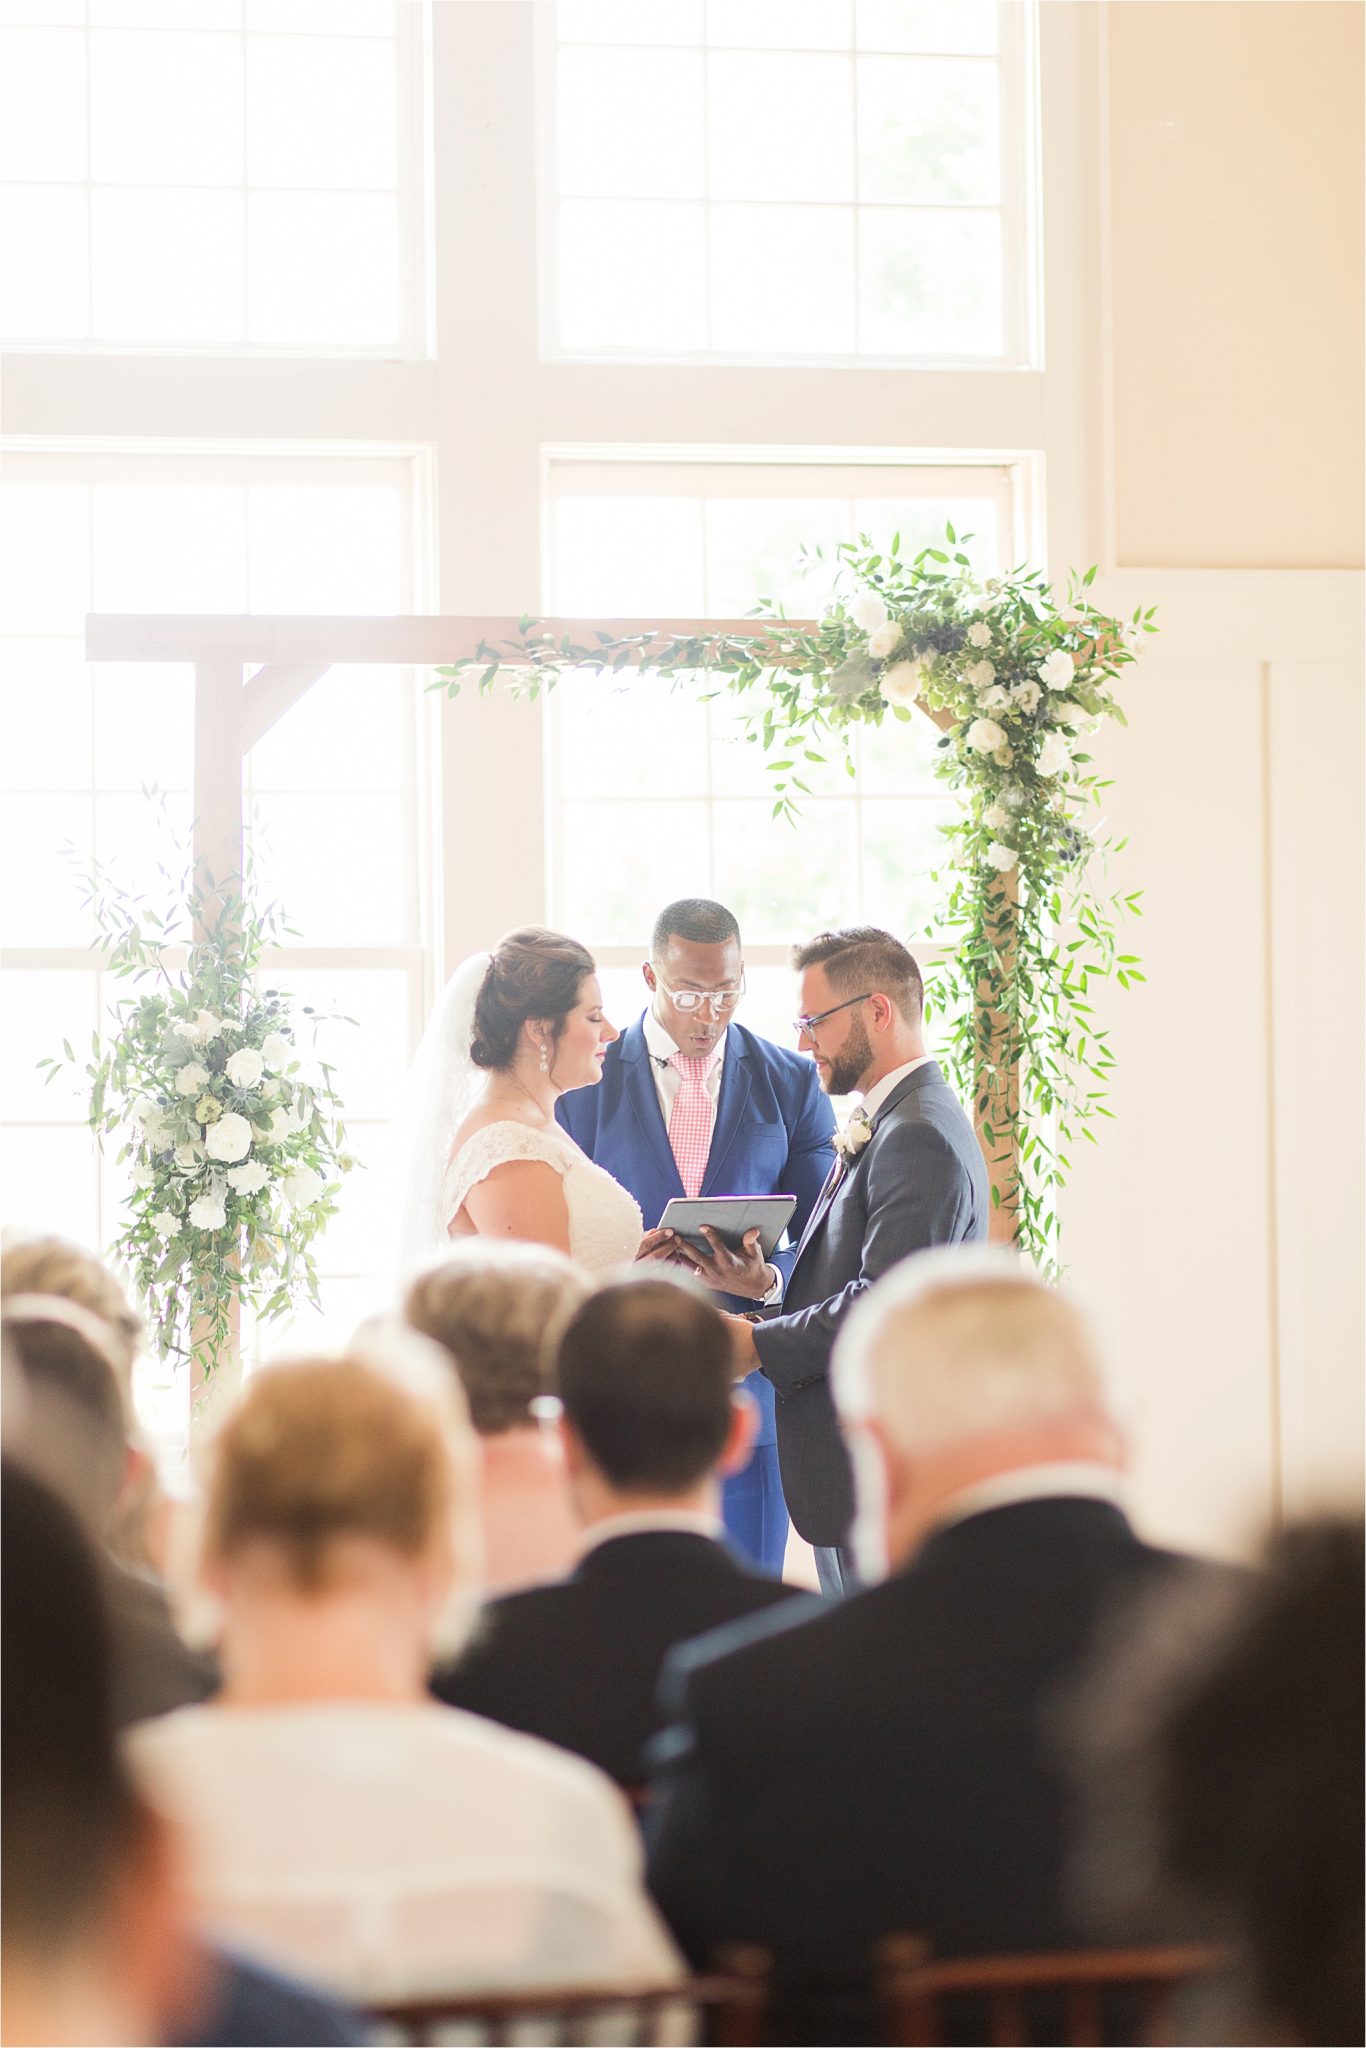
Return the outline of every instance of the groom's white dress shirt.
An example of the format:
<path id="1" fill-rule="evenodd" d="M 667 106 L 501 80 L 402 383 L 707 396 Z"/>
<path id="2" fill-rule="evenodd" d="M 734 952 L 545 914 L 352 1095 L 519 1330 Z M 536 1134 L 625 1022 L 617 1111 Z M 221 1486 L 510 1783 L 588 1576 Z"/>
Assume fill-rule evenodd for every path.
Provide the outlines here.
<path id="1" fill-rule="evenodd" d="M 933 1061 L 935 1055 L 927 1053 L 901 1065 L 884 1076 L 869 1089 L 862 1098 L 861 1108 L 870 1121 L 875 1117 L 878 1110 L 900 1083 L 919 1068 Z"/>

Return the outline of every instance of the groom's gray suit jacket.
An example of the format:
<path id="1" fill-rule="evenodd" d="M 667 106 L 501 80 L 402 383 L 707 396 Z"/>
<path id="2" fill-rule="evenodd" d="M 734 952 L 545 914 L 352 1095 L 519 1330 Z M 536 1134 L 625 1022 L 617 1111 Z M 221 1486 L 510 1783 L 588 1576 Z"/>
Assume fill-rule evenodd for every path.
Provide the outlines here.
<path id="1" fill-rule="evenodd" d="M 857 1300 L 889 1267 L 918 1250 L 986 1237 L 989 1182 L 976 1135 L 937 1063 L 930 1061 L 900 1082 L 873 1118 L 873 1136 L 849 1165 L 836 1168 L 815 1206 L 798 1250 L 780 1313 L 755 1327 L 754 1342 L 762 1369 L 775 1387 L 778 1448 L 784 1491 L 793 1523 L 807 1541 L 827 1547 L 845 1541 L 855 1512 L 852 1466 L 838 1426 L 829 1377 L 831 1351 L 840 1327 Z"/>

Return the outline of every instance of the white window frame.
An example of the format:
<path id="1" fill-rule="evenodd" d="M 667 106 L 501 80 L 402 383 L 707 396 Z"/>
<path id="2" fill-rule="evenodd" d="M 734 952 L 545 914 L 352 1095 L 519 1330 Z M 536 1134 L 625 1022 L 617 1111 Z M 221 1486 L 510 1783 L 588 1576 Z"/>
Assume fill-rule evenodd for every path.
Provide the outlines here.
<path id="1" fill-rule="evenodd" d="M 245 360 L 332 360 L 341 363 L 428 358 L 433 353 L 434 239 L 430 214 L 432 135 L 432 101 L 426 56 L 430 45 L 430 0 L 398 0 L 394 41 L 397 88 L 398 335 L 396 343 L 348 345 L 223 342 L 104 341 L 93 336 L 8 343 L 5 352 L 18 356 L 128 359 L 172 357 Z M 65 33 L 83 36 L 86 50 L 86 126 L 88 147 L 90 118 L 89 55 L 91 34 L 147 33 L 86 23 L 53 24 Z M 88 165 L 85 179 L 65 181 L 66 189 L 80 189 L 87 195 L 87 265 L 93 262 L 90 195 L 101 186 L 91 177 Z M 252 30 L 245 28 L 197 30 L 191 18 L 175 29 L 235 38 L 244 45 Z M 241 192 L 244 207 L 253 188 L 244 176 Z M 299 39 L 322 39 L 325 31 L 302 31 Z M 170 185 L 146 189 L 173 191 L 203 188 Z M 88 277 L 87 289 L 93 326 L 93 280 Z"/>
<path id="2" fill-rule="evenodd" d="M 1040 121 L 1039 0 L 997 0 L 1000 42 L 997 55 L 964 60 L 997 63 L 1001 81 L 1001 201 L 998 208 L 964 209 L 999 212 L 1002 236 L 1002 350 L 998 356 L 891 355 L 857 350 L 850 354 L 740 351 L 726 348 L 658 351 L 631 345 L 572 349 L 559 342 L 557 51 L 554 0 L 540 0 L 536 42 L 536 104 L 540 143 L 537 153 L 537 255 L 540 284 L 540 352 L 544 360 L 569 364 L 638 363 L 742 367 L 760 364 L 821 370 L 851 368 L 949 372 L 969 376 L 1043 368 L 1041 181 L 1038 176 Z M 856 252 L 859 208 L 856 161 L 854 198 L 833 205 L 853 212 Z M 591 45 L 606 48 L 698 47 L 705 61 L 711 45 Z M 925 61 L 955 61 L 957 53 L 925 53 Z M 856 341 L 859 321 L 857 274 L 853 306 Z M 700 202 L 709 217 L 714 202 L 708 192 Z M 860 53 L 853 48 L 848 53 L 852 73 Z"/>

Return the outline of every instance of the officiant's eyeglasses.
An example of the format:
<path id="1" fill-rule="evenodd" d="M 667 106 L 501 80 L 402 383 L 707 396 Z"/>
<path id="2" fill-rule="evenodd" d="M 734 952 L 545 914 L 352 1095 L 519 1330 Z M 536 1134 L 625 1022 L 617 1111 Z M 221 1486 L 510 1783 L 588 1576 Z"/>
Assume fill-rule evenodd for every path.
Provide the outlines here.
<path id="1" fill-rule="evenodd" d="M 811 1036 L 814 1032 L 815 1028 L 832 1016 L 843 1010 L 869 999 L 868 994 L 849 999 L 822 1012 L 811 1015 L 802 1015 L 792 1021 L 792 1027 L 798 1036 L 804 1035 Z"/>
<path id="2" fill-rule="evenodd" d="M 735 1009 L 745 992 L 745 984 L 743 974 L 739 987 L 729 987 L 711 991 L 702 991 L 687 989 L 676 990 L 670 987 L 657 976 L 658 985 L 663 989 L 680 1013 L 689 1014 L 708 1004 L 716 1015 L 727 1014 Z"/>

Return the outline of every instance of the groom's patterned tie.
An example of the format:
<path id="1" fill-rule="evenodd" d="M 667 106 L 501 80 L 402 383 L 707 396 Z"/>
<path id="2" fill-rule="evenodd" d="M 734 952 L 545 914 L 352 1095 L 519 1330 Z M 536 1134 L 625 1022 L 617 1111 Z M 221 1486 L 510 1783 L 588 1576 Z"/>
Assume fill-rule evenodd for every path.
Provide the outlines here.
<path id="1" fill-rule="evenodd" d="M 717 1108 L 705 1083 L 719 1051 L 719 1046 L 710 1056 L 694 1057 L 675 1052 L 668 1062 L 680 1075 L 679 1089 L 671 1110 L 668 1136 L 686 1196 L 691 1199 L 698 1197 L 707 1164 Z"/>

